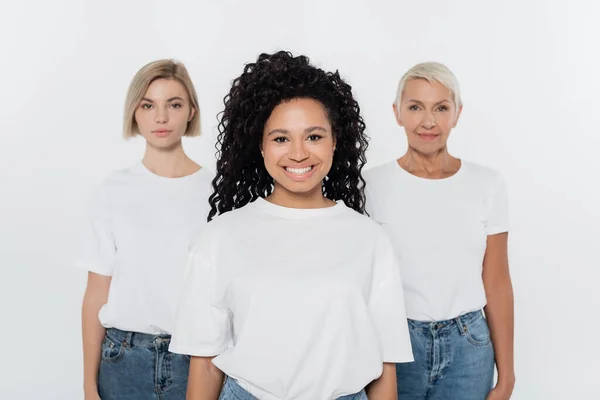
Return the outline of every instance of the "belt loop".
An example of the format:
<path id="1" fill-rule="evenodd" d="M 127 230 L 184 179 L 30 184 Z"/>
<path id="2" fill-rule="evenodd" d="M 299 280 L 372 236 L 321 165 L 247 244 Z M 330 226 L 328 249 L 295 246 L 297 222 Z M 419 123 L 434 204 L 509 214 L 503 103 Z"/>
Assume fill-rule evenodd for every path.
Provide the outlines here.
<path id="1" fill-rule="evenodd" d="M 464 335 L 468 333 L 468 329 L 467 325 L 464 324 L 461 318 L 463 316 L 459 316 L 455 318 L 455 321 L 461 335 Z"/>
<path id="2" fill-rule="evenodd" d="M 124 342 L 126 346 L 131 348 L 132 340 L 134 334 L 132 331 L 128 331 L 124 340 Z"/>

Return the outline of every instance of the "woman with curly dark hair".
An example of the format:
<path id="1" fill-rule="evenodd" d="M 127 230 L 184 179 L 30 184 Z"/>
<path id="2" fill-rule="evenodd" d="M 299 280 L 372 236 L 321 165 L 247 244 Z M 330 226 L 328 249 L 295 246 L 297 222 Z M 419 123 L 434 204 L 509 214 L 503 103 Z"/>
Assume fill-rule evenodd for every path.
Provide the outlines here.
<path id="1" fill-rule="evenodd" d="M 339 75 L 312 66 L 305 56 L 294 57 L 288 52 L 260 55 L 257 61 L 246 66 L 241 76 L 234 80 L 219 125 L 219 156 L 209 219 L 219 216 L 209 223 L 191 251 L 171 351 L 191 355 L 188 399 L 366 399 L 387 399 L 396 397 L 395 363 L 412 361 L 399 269 L 390 243 L 380 227 L 364 215 L 364 182 L 361 175 L 366 145 L 365 126 L 350 87 Z"/>

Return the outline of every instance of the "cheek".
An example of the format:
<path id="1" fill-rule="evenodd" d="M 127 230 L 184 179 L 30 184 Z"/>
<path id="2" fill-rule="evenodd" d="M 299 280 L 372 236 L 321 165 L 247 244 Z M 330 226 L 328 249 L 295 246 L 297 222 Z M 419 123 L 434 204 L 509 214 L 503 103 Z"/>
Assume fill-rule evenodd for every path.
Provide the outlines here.
<path id="1" fill-rule="evenodd" d="M 413 132 L 420 124 L 420 119 L 415 115 L 410 115 L 404 118 L 403 119 L 403 124 L 405 131 L 409 132 Z"/>
<path id="2" fill-rule="evenodd" d="M 332 143 L 328 143 L 318 147 L 314 152 L 313 150 L 313 154 L 317 155 L 317 156 L 323 164 L 331 165 L 333 161 L 334 154 L 333 145 Z"/>
<path id="3" fill-rule="evenodd" d="M 267 144 L 263 144 L 262 150 L 264 154 L 264 162 L 267 167 L 272 165 L 276 165 L 283 155 L 285 155 L 285 149 L 282 147 L 274 146 L 269 142 L 265 143 Z"/>
<path id="4" fill-rule="evenodd" d="M 447 116 L 445 117 L 440 119 L 438 123 L 444 134 L 447 135 L 449 134 L 451 129 L 453 128 L 455 123 L 455 119 L 451 116 Z"/>
<path id="5" fill-rule="evenodd" d="M 136 112 L 134 115 L 134 120 L 138 127 L 138 129 L 142 135 L 145 135 L 151 128 L 152 124 L 151 124 L 149 116 L 147 112 Z"/>

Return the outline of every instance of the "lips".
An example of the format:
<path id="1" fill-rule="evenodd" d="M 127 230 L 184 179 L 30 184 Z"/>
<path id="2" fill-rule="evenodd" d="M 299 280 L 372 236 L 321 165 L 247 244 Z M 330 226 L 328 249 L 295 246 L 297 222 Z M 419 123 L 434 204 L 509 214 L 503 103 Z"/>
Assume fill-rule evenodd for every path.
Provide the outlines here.
<path id="1" fill-rule="evenodd" d="M 315 165 L 308 165 L 310 166 L 298 167 L 293 167 L 287 166 L 283 167 L 286 176 L 296 182 L 302 182 L 306 181 L 310 179 L 317 169 Z"/>
<path id="2" fill-rule="evenodd" d="M 418 134 L 417 132 L 417 134 L 421 139 L 429 141 L 434 140 L 440 135 L 438 134 Z"/>
<path id="3" fill-rule="evenodd" d="M 152 133 L 153 133 L 158 137 L 165 137 L 169 135 L 172 131 L 172 130 L 161 129 L 159 130 L 153 130 Z"/>

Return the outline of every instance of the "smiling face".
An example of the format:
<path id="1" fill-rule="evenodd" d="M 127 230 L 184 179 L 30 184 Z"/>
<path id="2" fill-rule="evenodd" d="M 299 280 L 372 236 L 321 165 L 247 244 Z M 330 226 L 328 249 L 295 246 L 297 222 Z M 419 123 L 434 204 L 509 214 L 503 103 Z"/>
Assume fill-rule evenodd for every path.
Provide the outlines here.
<path id="1" fill-rule="evenodd" d="M 194 115 L 195 111 L 191 105 L 188 93 L 183 84 L 174 79 L 157 79 L 150 84 L 135 113 L 135 120 L 139 130 L 149 145 L 158 148 L 170 148 L 180 142 L 187 129 L 187 125 Z"/>
<path id="2" fill-rule="evenodd" d="M 280 196 L 283 192 L 287 195 L 304 197 L 308 194 L 322 197 L 322 182 L 331 169 L 333 158 L 335 143 L 330 121 L 322 104 L 315 100 L 302 98 L 283 102 L 274 108 L 264 127 L 261 149 L 263 153 L 265 166 L 269 174 L 274 180 L 274 195 Z"/>
<path id="3" fill-rule="evenodd" d="M 462 107 L 457 110 L 452 94 L 448 88 L 438 82 L 432 83 L 424 79 L 412 79 L 405 83 L 399 106 L 394 104 L 394 112 L 398 125 L 404 127 L 407 137 L 409 147 L 425 155 L 434 154 L 445 148 L 451 131 L 457 124 Z"/>

